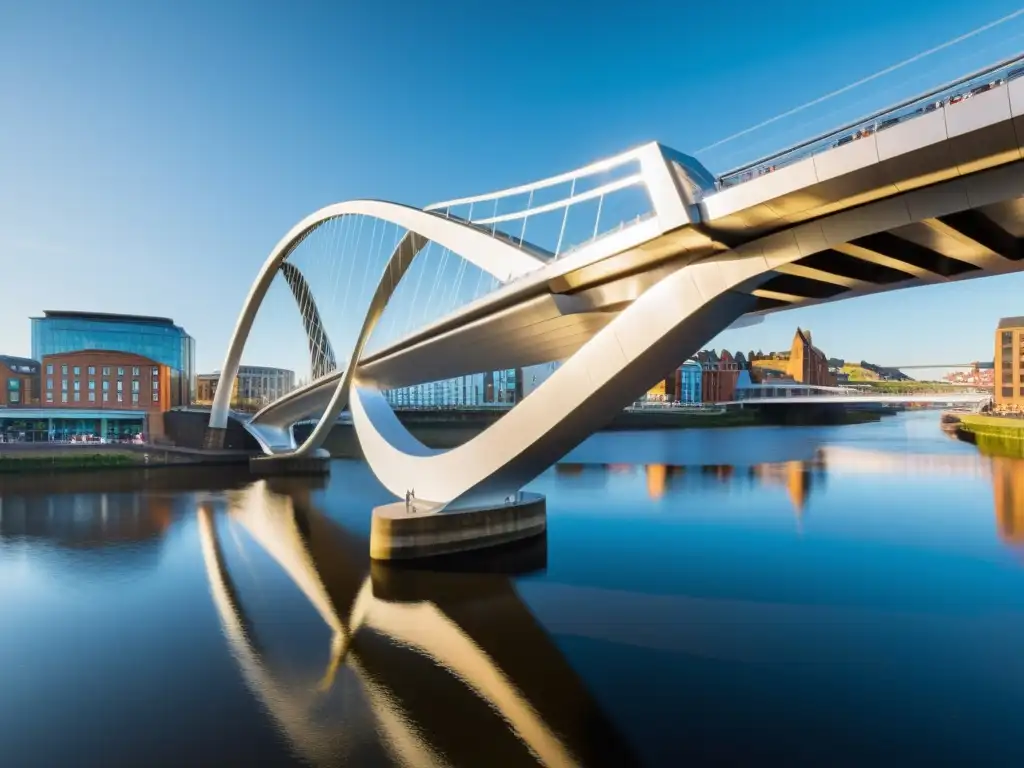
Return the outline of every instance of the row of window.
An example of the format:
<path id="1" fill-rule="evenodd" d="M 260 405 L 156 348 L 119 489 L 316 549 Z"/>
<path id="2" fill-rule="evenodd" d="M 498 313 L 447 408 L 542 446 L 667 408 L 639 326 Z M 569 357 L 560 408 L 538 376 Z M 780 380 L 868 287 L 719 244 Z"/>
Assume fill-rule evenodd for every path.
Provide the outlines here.
<path id="1" fill-rule="evenodd" d="M 46 403 L 54 403 L 54 393 L 51 391 L 46 391 Z M 139 404 L 139 393 L 134 391 L 131 395 L 131 404 Z M 72 402 L 81 402 L 81 392 L 77 391 L 72 393 Z M 61 393 L 61 403 L 69 403 L 69 394 L 66 390 Z M 87 398 L 88 402 L 96 402 L 96 392 L 90 391 Z M 124 402 L 124 395 L 119 390 L 116 394 L 116 402 L 120 403 Z M 102 402 L 109 402 L 109 392 L 102 392 Z M 154 392 L 152 396 L 153 402 L 159 402 L 159 393 Z M 18 399 L 12 399 L 11 402 L 18 402 Z"/>
<path id="2" fill-rule="evenodd" d="M 102 376 L 110 376 L 113 369 L 111 366 L 102 366 Z M 94 366 L 87 366 L 87 375 L 95 377 L 97 368 Z M 137 366 L 131 367 L 132 376 L 136 377 L 140 376 L 141 367 Z M 73 375 L 77 377 L 81 375 L 81 366 L 72 366 Z M 52 376 L 54 372 L 54 364 L 47 364 L 46 369 L 46 374 Z M 68 375 L 69 366 L 65 364 L 61 364 L 61 373 L 64 377 Z M 118 377 L 125 376 L 125 367 L 116 367 Z M 153 366 L 151 372 L 153 377 L 159 377 L 159 367 Z"/>
<path id="3" fill-rule="evenodd" d="M 131 392 L 140 392 L 140 382 L 137 380 L 132 380 Z M 69 379 L 61 379 L 61 391 L 68 391 Z M 159 381 L 155 379 L 152 382 L 152 388 L 155 397 L 159 390 Z M 51 392 L 54 388 L 54 379 L 48 378 L 46 384 L 46 389 Z M 97 389 L 95 380 L 88 380 L 88 390 L 93 391 Z M 73 391 L 80 391 L 81 382 L 77 380 L 72 381 Z M 103 391 L 109 391 L 110 387 L 110 381 L 103 380 L 101 383 Z M 116 389 L 119 393 L 123 391 L 123 380 L 116 380 Z"/>

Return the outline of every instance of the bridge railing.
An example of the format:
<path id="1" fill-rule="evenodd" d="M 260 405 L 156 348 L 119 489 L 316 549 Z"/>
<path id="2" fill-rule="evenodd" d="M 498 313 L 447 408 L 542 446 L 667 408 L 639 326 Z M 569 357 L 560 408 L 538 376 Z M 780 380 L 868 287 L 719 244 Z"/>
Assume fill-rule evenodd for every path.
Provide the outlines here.
<path id="1" fill-rule="evenodd" d="M 644 157 L 653 145 L 646 145 L 574 170 L 537 181 L 489 193 L 431 204 L 424 209 L 465 221 L 552 258 L 557 258 L 595 240 L 633 225 L 654 215 L 655 209 L 644 167 Z"/>
<path id="2" fill-rule="evenodd" d="M 949 105 L 953 105 L 1024 75 L 1024 55 L 1017 55 L 934 89 L 911 99 L 889 107 L 789 148 L 727 172 L 718 179 L 716 186 L 720 189 L 732 187 L 831 149 L 887 129 Z"/>

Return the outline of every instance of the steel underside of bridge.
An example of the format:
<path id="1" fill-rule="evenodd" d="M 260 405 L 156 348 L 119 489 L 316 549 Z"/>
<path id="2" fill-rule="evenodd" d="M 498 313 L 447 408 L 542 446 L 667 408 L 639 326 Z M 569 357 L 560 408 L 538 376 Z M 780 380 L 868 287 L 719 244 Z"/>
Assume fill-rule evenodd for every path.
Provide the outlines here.
<path id="1" fill-rule="evenodd" d="M 305 234 L 331 218 L 360 212 L 408 228 L 387 269 L 400 277 L 430 239 L 504 281 L 497 290 L 385 347 L 370 349 L 366 344 L 395 287 L 381 281 L 353 353 L 338 369 L 262 410 L 247 425 L 269 454 L 315 454 L 341 410 L 348 406 L 370 466 L 396 496 L 412 484 L 434 503 L 456 505 L 500 498 L 517 490 L 648 388 L 650 384 L 734 322 L 786 309 L 899 289 L 1016 272 L 1024 268 L 1024 78 L 1016 77 L 956 103 L 950 103 L 731 186 L 718 183 L 693 159 L 654 143 L 554 179 L 574 179 L 623 162 L 637 162 L 655 214 L 558 257 L 482 230 L 481 226 L 434 212 L 459 201 L 422 210 L 364 200 L 332 206 L 305 219 L 275 247 L 247 301 L 222 370 L 227 377 L 236 371 L 252 318 L 270 281 Z M 427 449 L 404 430 L 381 395 L 382 390 L 556 360 L 565 361 L 553 376 L 479 437 L 445 454 Z M 321 418 L 313 434 L 301 447 L 293 443 L 290 426 L 309 417 Z M 214 430 L 225 427 L 228 387 L 219 389 L 210 422 Z M 506 191 L 465 200 L 498 200 Z M 511 191 L 546 187 L 551 179 Z"/>

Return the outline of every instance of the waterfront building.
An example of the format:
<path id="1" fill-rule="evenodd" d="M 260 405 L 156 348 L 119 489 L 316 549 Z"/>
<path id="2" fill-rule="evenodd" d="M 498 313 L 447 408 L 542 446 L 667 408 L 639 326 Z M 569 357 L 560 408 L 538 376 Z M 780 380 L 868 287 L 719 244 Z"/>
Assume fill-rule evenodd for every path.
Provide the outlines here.
<path id="1" fill-rule="evenodd" d="M 115 410 L 32 407 L 28 408 L 0 408 L 0 442 L 56 442 L 97 441 L 108 442 L 131 441 L 162 436 L 163 427 L 162 414 L 137 410 Z"/>
<path id="2" fill-rule="evenodd" d="M 47 310 L 42 317 L 31 318 L 32 358 L 41 363 L 45 357 L 83 351 L 107 351 L 136 355 L 167 367 L 169 371 L 169 401 L 171 407 L 191 404 L 195 394 L 195 341 L 187 332 L 168 318 L 89 312 L 56 311 Z"/>
<path id="3" fill-rule="evenodd" d="M 787 373 L 798 383 L 815 386 L 836 386 L 835 377 L 830 373 L 827 356 L 818 348 L 813 345 L 811 331 L 803 330 L 798 327 L 791 346 Z"/>
<path id="4" fill-rule="evenodd" d="M 702 402 L 702 390 L 703 370 L 701 365 L 696 359 L 689 359 L 680 366 L 654 385 L 646 394 L 644 399 L 648 402 L 676 402 L 692 404 L 698 404 Z"/>
<path id="5" fill-rule="evenodd" d="M 296 387 L 296 379 L 294 371 L 281 368 L 261 366 L 243 366 L 239 367 L 238 374 L 232 384 L 230 408 L 240 411 L 255 411 L 293 391 Z M 196 397 L 194 402 L 198 405 L 211 406 L 222 376 L 219 370 L 209 374 L 202 374 L 197 377 Z"/>
<path id="6" fill-rule="evenodd" d="M 994 400 L 998 409 L 1019 411 L 1024 407 L 1024 316 L 1003 318 L 999 321 L 995 336 L 995 351 Z"/>
<path id="7" fill-rule="evenodd" d="M 827 356 L 818 348 L 813 345 L 811 332 L 797 327 L 789 351 L 752 355 L 749 361 L 755 382 L 767 383 L 771 380 L 783 379 L 810 386 L 837 386 L 837 376 L 830 368 Z"/>
<path id="8" fill-rule="evenodd" d="M 702 367 L 701 386 L 702 401 L 708 403 L 727 402 L 735 399 L 735 391 L 740 372 L 740 367 L 733 355 L 724 349 L 720 356 L 712 350 L 706 350 L 698 353 L 696 359 Z"/>
<path id="9" fill-rule="evenodd" d="M 35 405 L 39 400 L 40 366 L 37 361 L 19 357 L 0 355 L 0 407 L 21 407 Z"/>
<path id="10" fill-rule="evenodd" d="M 517 368 L 482 373 L 470 374 L 450 379 L 393 389 L 385 392 L 385 398 L 394 408 L 478 407 L 498 405 L 513 405 L 522 400 L 524 389 L 524 369 Z"/>
<path id="11" fill-rule="evenodd" d="M 163 413 L 171 408 L 171 371 L 169 366 L 140 355 L 104 350 L 84 350 L 44 356 L 42 360 L 41 390 L 42 396 L 40 403 L 41 408 L 134 411 Z"/>

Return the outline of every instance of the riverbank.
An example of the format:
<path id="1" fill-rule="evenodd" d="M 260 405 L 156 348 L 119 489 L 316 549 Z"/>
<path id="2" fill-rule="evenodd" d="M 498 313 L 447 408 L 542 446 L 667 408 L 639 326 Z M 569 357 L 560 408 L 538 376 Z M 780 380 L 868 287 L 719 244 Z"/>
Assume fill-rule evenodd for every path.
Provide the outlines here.
<path id="1" fill-rule="evenodd" d="M 247 465 L 251 454 L 247 451 L 210 451 L 199 449 L 129 444 L 122 445 L 45 443 L 0 443 L 0 473 L 7 474 L 108 469 L 119 469 L 211 465 Z"/>
<path id="2" fill-rule="evenodd" d="M 1024 419 L 972 414 L 966 414 L 960 417 L 956 432 L 957 438 L 976 445 L 983 454 L 1018 458 L 1024 458 Z"/>

